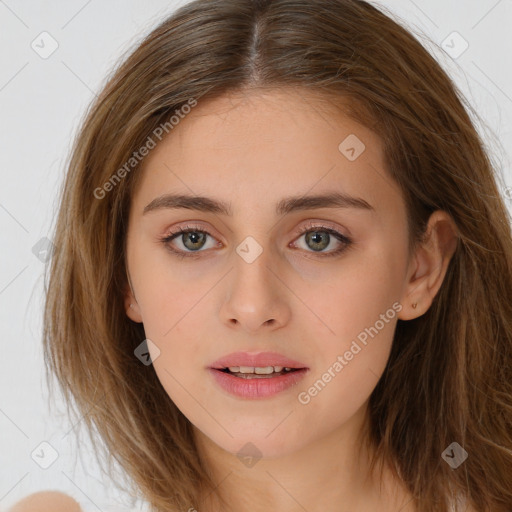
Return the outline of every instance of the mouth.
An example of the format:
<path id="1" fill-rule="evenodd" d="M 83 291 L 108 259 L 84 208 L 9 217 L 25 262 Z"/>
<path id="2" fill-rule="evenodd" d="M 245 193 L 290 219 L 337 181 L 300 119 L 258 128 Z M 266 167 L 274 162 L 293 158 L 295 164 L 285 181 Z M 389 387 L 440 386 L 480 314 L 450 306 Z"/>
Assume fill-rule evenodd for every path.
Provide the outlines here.
<path id="1" fill-rule="evenodd" d="M 309 367 L 302 363 L 275 352 L 235 352 L 221 358 L 208 367 L 214 382 L 231 395 L 242 399 L 253 399 L 268 398 L 298 385 L 309 371 Z"/>

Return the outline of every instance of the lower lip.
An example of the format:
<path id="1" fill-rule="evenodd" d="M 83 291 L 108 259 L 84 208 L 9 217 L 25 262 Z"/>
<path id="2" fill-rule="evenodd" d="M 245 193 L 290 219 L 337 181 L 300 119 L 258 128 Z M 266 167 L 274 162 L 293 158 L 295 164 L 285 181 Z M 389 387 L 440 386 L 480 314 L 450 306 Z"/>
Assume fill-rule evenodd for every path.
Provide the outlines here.
<path id="1" fill-rule="evenodd" d="M 308 371 L 308 368 L 293 371 L 289 373 L 274 377 L 264 378 L 250 378 L 248 379 L 234 376 L 230 374 L 217 369 L 209 368 L 210 371 L 218 384 L 225 390 L 231 394 L 238 397 L 253 399 L 270 397 L 295 385 L 303 378 Z"/>

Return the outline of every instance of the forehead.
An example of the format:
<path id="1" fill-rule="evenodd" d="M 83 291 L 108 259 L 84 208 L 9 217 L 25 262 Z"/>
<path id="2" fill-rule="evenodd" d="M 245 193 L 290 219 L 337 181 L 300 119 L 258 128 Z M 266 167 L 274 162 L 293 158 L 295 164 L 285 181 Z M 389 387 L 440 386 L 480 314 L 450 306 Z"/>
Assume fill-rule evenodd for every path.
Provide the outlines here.
<path id="1" fill-rule="evenodd" d="M 244 92 L 232 92 L 216 98 L 198 101 L 198 105 L 185 115 L 166 137 L 161 145 L 146 161 L 157 158 L 164 145 L 175 151 L 185 147 L 236 151 L 236 147 L 253 147 L 263 143 L 282 145 L 288 143 L 297 145 L 305 142 L 309 146 L 325 140 L 325 146 L 333 141 L 325 139 L 327 132 L 336 140 L 344 133 L 357 133 L 370 146 L 380 149 L 381 141 L 377 135 L 350 117 L 344 112 L 352 106 L 345 97 L 336 98 L 316 92 L 295 88 L 288 89 L 255 90 Z"/>
<path id="2" fill-rule="evenodd" d="M 238 199 L 248 200 L 283 196 L 301 192 L 337 189 L 349 193 L 365 195 L 368 201 L 377 201 L 384 184 L 396 194 L 397 188 L 385 171 L 382 142 L 378 135 L 345 114 L 343 99 L 337 106 L 332 98 L 301 90 L 290 89 L 286 90 L 270 90 L 233 93 L 198 103 L 143 160 L 142 175 L 135 198 L 138 203 L 145 201 L 144 205 L 159 194 L 178 191 L 228 197 L 236 203 Z"/>

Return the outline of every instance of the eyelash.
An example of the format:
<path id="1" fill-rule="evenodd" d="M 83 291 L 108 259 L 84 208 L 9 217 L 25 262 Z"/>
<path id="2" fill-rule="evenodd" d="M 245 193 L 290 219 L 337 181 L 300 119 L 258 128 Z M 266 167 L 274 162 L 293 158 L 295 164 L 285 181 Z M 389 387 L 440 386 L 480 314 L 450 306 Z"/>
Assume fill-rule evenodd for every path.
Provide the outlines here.
<path id="1" fill-rule="evenodd" d="M 313 252 L 313 254 L 318 254 L 325 258 L 339 255 L 343 252 L 348 249 L 353 242 L 352 239 L 340 233 L 336 230 L 326 226 L 320 225 L 307 225 L 299 232 L 295 234 L 299 237 L 311 231 L 326 232 L 333 236 L 342 243 L 341 247 L 326 253 L 310 251 L 306 252 Z M 170 242 L 175 238 L 183 234 L 192 232 L 205 234 L 209 236 L 213 236 L 206 231 L 195 226 L 186 225 L 178 230 L 159 238 L 159 240 L 171 253 L 180 258 L 193 258 L 198 257 L 200 252 L 206 252 L 201 250 L 193 252 L 187 252 L 173 248 Z"/>

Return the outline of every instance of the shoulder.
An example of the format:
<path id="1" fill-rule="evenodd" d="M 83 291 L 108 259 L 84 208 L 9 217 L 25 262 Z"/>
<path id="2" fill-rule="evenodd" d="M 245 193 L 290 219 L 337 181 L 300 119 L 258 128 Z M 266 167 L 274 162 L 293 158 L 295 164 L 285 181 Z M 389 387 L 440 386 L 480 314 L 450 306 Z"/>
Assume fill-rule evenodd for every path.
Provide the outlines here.
<path id="1" fill-rule="evenodd" d="M 9 508 L 7 512 L 83 512 L 78 502 L 70 496 L 60 491 L 40 491 L 27 496 Z"/>

